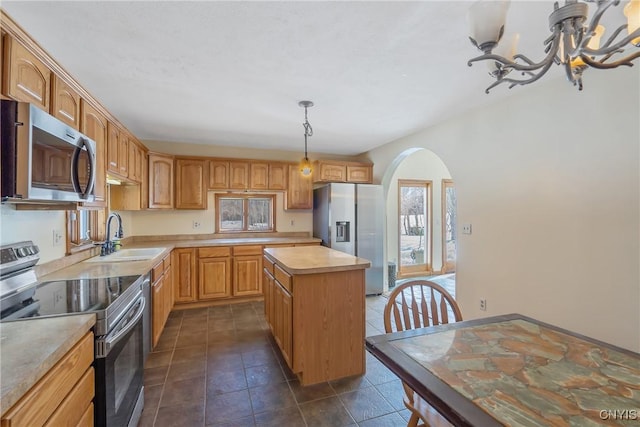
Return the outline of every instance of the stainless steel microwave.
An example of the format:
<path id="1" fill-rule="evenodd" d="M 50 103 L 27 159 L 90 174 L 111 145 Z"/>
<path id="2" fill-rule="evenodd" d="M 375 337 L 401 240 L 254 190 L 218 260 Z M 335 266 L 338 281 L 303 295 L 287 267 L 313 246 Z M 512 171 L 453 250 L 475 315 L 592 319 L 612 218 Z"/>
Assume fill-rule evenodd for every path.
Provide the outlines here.
<path id="1" fill-rule="evenodd" d="M 93 201 L 96 167 L 96 146 L 95 142 L 63 122 L 31 104 L 9 100 L 1 100 L 0 113 L 1 141 L 1 185 L 2 201 L 67 201 L 72 202 Z"/>

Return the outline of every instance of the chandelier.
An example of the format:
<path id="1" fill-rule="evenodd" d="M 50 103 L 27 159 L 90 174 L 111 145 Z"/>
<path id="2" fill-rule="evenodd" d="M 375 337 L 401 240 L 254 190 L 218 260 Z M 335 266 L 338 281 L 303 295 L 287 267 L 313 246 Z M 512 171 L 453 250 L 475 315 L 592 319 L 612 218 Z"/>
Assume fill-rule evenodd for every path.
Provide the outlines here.
<path id="1" fill-rule="evenodd" d="M 301 107 L 304 107 L 305 111 L 305 122 L 303 123 L 304 131 L 304 157 L 301 161 L 300 166 L 300 170 L 303 176 L 307 176 L 311 175 L 312 171 L 311 163 L 308 158 L 307 151 L 307 138 L 313 136 L 313 130 L 308 120 L 307 113 L 307 109 L 314 105 L 312 101 L 301 101 L 297 104 Z"/>
<path id="2" fill-rule="evenodd" d="M 549 26 L 552 33 L 544 42 L 546 56 L 538 63 L 524 55 L 515 52 L 519 35 L 504 38 L 507 43 L 497 44 L 503 37 L 506 15 L 510 0 L 487 1 L 479 0 L 469 10 L 471 29 L 470 41 L 484 54 L 468 61 L 469 66 L 478 61 L 487 61 L 489 74 L 497 80 L 486 89 L 486 93 L 500 84 L 507 83 L 510 89 L 517 85 L 524 85 L 537 81 L 555 64 L 562 66 L 566 73 L 568 80 L 582 90 L 582 74 L 587 68 L 609 69 L 624 65 L 633 66 L 632 61 L 640 56 L 640 18 L 640 0 L 630 0 L 624 8 L 627 23 L 617 28 L 601 46 L 601 38 L 605 30 L 599 23 L 605 12 L 612 6 L 617 6 L 621 0 L 566 0 L 562 8 L 555 2 L 553 11 L 549 17 Z M 597 8 L 591 20 L 587 23 L 588 3 L 595 3 Z M 514 70 L 521 73 L 518 77 L 509 74 Z M 620 35 L 626 28 L 627 34 Z M 630 53 L 624 50 L 630 48 Z"/>

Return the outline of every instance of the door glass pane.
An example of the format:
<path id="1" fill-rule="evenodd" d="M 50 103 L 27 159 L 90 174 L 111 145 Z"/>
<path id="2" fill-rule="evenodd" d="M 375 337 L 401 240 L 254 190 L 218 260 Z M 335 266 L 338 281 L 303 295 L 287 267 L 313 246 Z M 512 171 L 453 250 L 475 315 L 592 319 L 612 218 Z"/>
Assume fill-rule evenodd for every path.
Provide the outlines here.
<path id="1" fill-rule="evenodd" d="M 228 198 L 228 199 L 220 199 L 220 231 L 232 231 L 243 230 L 243 199 Z"/>
<path id="2" fill-rule="evenodd" d="M 271 230 L 271 220 L 270 216 L 271 212 L 271 198 L 250 198 L 248 201 L 249 206 L 248 219 L 248 230 L 252 231 L 261 230 Z"/>
<path id="3" fill-rule="evenodd" d="M 426 211 L 426 186 L 406 186 L 404 185 L 400 187 L 400 216 L 399 220 L 400 250 L 400 266 L 409 266 L 422 265 L 426 264 L 426 259 L 425 255 L 426 251 L 425 226 L 427 224 Z"/>
<path id="4" fill-rule="evenodd" d="M 447 184 L 445 188 L 445 215 L 444 219 L 445 223 L 444 238 L 445 238 L 446 270 L 449 271 L 453 270 L 455 266 L 457 248 L 456 215 L 456 196 L 455 189 L 452 184 Z"/>

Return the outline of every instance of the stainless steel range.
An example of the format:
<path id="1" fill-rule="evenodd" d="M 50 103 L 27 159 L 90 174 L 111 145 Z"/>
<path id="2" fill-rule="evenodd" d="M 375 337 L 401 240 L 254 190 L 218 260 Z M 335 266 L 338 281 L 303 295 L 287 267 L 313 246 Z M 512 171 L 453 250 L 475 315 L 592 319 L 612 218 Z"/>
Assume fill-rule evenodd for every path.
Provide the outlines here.
<path id="1" fill-rule="evenodd" d="M 0 322 L 17 321 L 32 318 L 92 313 L 96 315 L 95 338 L 95 359 L 96 389 L 94 404 L 95 410 L 94 425 L 99 426 L 137 426 L 143 407 L 144 398 L 143 375 L 143 315 L 146 303 L 142 288 L 149 275 L 60 280 L 38 283 L 33 267 L 39 260 L 39 249 L 30 240 L 0 247 Z"/>

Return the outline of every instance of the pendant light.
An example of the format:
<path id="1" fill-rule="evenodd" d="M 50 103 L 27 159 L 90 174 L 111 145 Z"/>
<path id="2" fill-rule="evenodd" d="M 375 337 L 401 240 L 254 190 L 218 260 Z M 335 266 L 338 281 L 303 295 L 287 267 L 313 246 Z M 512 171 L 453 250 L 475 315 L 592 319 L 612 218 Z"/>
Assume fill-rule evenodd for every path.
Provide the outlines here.
<path id="1" fill-rule="evenodd" d="M 312 172 L 312 166 L 307 154 L 307 138 L 313 136 L 313 130 L 308 120 L 307 113 L 307 109 L 314 105 L 312 101 L 301 101 L 297 104 L 305 109 L 305 122 L 303 123 L 304 131 L 304 157 L 301 161 L 300 166 L 300 171 L 303 176 L 310 176 Z"/>

